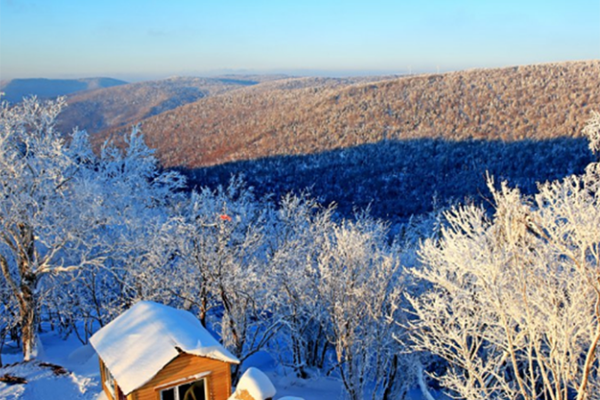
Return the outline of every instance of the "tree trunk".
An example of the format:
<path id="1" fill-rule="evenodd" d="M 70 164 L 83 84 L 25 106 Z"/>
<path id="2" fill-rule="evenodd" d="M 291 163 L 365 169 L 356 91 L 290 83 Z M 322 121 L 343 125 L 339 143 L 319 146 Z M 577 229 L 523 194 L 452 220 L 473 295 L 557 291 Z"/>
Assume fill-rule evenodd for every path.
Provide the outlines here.
<path id="1" fill-rule="evenodd" d="M 299 339 L 292 333 L 293 363 L 296 376 L 302 379 L 307 379 L 308 375 L 304 369 L 304 363 L 302 357 L 302 352 Z"/>
<path id="2" fill-rule="evenodd" d="M 0 329 L 0 369 L 3 365 L 2 358 L 2 352 L 4 345 L 6 336 L 8 329 L 8 327 Z"/>
<path id="3" fill-rule="evenodd" d="M 28 224 L 19 224 L 19 229 L 21 246 L 19 246 L 17 267 L 19 271 L 20 277 L 18 301 L 19 305 L 21 331 L 24 360 L 29 361 L 37 356 L 37 333 L 36 329 L 37 311 L 37 295 L 36 291 L 39 277 L 34 271 L 34 267 L 36 260 L 35 242 L 33 230 Z"/>
<path id="4" fill-rule="evenodd" d="M 578 389 L 577 400 L 584 400 L 588 398 L 588 392 L 587 388 L 592 370 L 593 365 L 596 357 L 596 351 L 600 342 L 600 324 L 596 326 L 596 331 L 589 349 L 587 353 L 585 362 L 583 370 L 583 376 L 580 385 Z M 596 308 L 597 310 L 600 309 L 600 296 L 597 301 Z"/>
<path id="5" fill-rule="evenodd" d="M 239 364 L 232 364 L 231 374 L 232 384 L 233 386 L 237 386 L 238 382 L 241 377 L 241 363 Z"/>
<path id="6" fill-rule="evenodd" d="M 389 400 L 392 394 L 392 390 L 398 367 L 398 355 L 395 354 L 392 359 L 392 363 L 390 367 L 390 371 L 388 371 L 388 376 L 384 388 L 382 395 L 382 400 Z"/>
<path id="7" fill-rule="evenodd" d="M 17 301 L 19 312 L 19 323 L 24 360 L 28 361 L 36 357 L 37 353 L 37 333 L 36 329 L 37 311 L 37 305 L 36 290 L 39 276 L 32 272 L 28 261 L 33 259 L 33 241 L 26 247 L 27 252 L 23 251 L 19 252 L 18 269 L 20 281 L 15 281 L 10 271 L 9 264 L 5 258 L 0 256 L 0 268 L 8 285 Z"/>
<path id="8" fill-rule="evenodd" d="M 37 283 L 36 275 L 31 274 L 23 277 L 21 285 L 21 295 L 19 301 L 20 322 L 21 330 L 21 335 L 23 355 L 25 361 L 29 361 L 37 356 L 37 333 L 36 329 L 37 311 L 37 300 L 35 294 L 35 290 Z"/>

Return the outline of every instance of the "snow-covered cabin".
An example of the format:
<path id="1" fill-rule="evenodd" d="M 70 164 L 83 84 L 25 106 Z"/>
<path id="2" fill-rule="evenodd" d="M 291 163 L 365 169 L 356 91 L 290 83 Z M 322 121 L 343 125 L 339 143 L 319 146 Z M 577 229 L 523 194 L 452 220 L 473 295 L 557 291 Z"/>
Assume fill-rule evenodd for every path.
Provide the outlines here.
<path id="1" fill-rule="evenodd" d="M 90 341 L 99 356 L 103 389 L 110 400 L 227 400 L 231 393 L 231 364 L 236 364 L 240 361 L 223 347 L 200 323 L 191 313 L 148 301 L 140 301 L 93 335 Z"/>

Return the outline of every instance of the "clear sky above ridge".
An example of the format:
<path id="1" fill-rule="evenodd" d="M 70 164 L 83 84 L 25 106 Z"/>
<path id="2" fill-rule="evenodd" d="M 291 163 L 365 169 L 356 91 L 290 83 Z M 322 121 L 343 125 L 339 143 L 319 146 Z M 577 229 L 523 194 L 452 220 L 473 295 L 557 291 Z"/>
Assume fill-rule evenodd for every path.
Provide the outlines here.
<path id="1" fill-rule="evenodd" d="M 336 75 L 368 73 L 399 73 L 501 66 L 600 58 L 600 0 L 476 0 L 411 0 L 365 0 L 361 1 L 299 0 L 206 1 L 202 0 L 0 0 L 0 79 L 35 77 L 61 78 L 107 76 L 131 80 L 181 75 L 207 75 L 221 73 L 258 73 L 273 72 Z"/>

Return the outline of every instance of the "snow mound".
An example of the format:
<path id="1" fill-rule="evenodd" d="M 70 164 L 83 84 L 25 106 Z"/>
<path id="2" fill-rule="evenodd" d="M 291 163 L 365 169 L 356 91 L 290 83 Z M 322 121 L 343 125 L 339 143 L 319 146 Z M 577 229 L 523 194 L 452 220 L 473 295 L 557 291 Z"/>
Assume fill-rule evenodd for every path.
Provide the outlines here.
<path id="1" fill-rule="evenodd" d="M 84 345 L 72 351 L 68 356 L 69 362 L 81 365 L 86 364 L 95 354 L 94 349 L 89 345 Z"/>
<path id="2" fill-rule="evenodd" d="M 229 400 L 247 399 L 247 397 L 242 395 L 245 391 L 253 400 L 264 400 L 272 398 L 277 393 L 272 383 L 266 375 L 257 368 L 251 367 L 242 375 L 234 393 L 230 396 Z"/>
<path id="3" fill-rule="evenodd" d="M 200 323 L 191 313 L 148 301 L 140 301 L 92 336 L 90 342 L 126 395 L 140 387 L 153 378 L 161 369 L 181 352 L 231 363 L 239 363 L 239 360 L 223 347 Z"/>

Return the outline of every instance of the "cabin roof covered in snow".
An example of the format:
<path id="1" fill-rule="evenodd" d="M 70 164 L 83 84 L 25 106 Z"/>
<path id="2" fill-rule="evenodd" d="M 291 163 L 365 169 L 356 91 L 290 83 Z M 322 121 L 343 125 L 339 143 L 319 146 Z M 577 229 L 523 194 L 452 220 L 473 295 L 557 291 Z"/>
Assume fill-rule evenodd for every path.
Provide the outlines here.
<path id="1" fill-rule="evenodd" d="M 148 301 L 140 301 L 93 335 L 90 340 L 92 345 L 117 382 L 124 393 L 128 394 L 139 388 L 154 377 L 164 366 L 179 355 L 180 351 L 190 354 L 209 358 L 230 363 L 239 363 L 239 360 L 223 347 L 200 323 L 197 318 L 189 312 Z"/>

